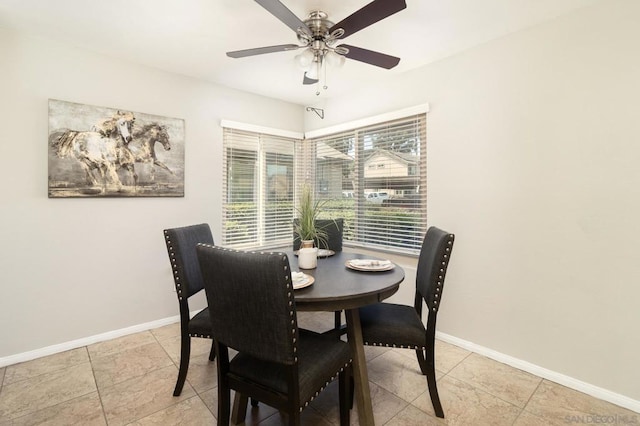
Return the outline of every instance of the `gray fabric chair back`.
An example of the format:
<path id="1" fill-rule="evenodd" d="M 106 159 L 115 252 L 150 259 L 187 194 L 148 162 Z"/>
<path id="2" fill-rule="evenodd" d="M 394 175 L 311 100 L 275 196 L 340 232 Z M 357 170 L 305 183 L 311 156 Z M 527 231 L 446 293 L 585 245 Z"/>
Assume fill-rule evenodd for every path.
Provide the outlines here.
<path id="1" fill-rule="evenodd" d="M 291 272 L 287 255 L 283 253 L 246 252 L 199 244 L 196 249 L 202 273 L 211 316 L 213 337 L 217 341 L 231 348 L 259 359 L 290 365 L 296 362 L 295 354 L 298 337 L 298 330 L 291 276 Z"/>
<path id="2" fill-rule="evenodd" d="M 430 313 L 437 313 L 442 295 L 445 277 L 453 247 L 454 235 L 446 232 L 436 227 L 430 227 L 425 236 L 421 250 L 418 263 L 416 279 L 416 290 L 426 303 L 429 309 Z"/>
<path id="3" fill-rule="evenodd" d="M 212 233 L 208 224 L 204 223 L 184 227 L 168 229 L 164 231 L 167 248 L 172 267 L 175 285 L 180 300 L 185 299 L 200 291 L 204 288 L 201 274 L 196 254 L 196 245 L 199 243 L 214 244 Z"/>
<path id="4" fill-rule="evenodd" d="M 326 243 L 326 247 L 321 242 L 319 245 L 316 240 L 316 247 L 327 249 L 337 252 L 342 251 L 343 241 L 344 218 L 338 218 L 336 219 L 317 219 L 315 222 L 317 227 L 324 229 L 327 234 Z M 294 230 L 294 237 L 293 250 L 299 250 L 301 241 Z M 294 219 L 294 223 L 296 223 L 298 219 Z"/>

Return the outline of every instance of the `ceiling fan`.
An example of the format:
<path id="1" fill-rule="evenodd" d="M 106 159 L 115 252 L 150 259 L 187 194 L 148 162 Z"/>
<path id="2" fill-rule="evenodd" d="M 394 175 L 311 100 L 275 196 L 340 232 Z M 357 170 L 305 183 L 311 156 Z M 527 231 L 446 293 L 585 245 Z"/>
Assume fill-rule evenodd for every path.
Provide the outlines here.
<path id="1" fill-rule="evenodd" d="M 234 58 L 240 58 L 262 54 L 301 49 L 305 49 L 302 53 L 296 56 L 296 61 L 305 71 L 303 77 L 303 84 L 312 84 L 319 83 L 321 78 L 321 71 L 327 62 L 332 65 L 341 65 L 347 58 L 387 69 L 395 67 L 399 63 L 400 58 L 346 44 L 334 45 L 337 41 L 345 38 L 357 32 L 406 8 L 406 0 L 374 0 L 336 24 L 328 20 L 328 15 L 323 11 L 312 11 L 306 20 L 302 21 L 278 0 L 254 0 L 286 25 L 295 31 L 300 44 L 287 44 L 240 50 L 227 52 L 227 56 Z M 319 95 L 319 90 L 315 93 Z"/>

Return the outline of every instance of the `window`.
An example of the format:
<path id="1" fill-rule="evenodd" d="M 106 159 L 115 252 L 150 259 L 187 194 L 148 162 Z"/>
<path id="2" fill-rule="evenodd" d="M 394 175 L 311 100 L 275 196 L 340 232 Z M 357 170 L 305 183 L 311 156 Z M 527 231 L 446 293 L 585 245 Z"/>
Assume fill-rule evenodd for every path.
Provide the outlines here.
<path id="1" fill-rule="evenodd" d="M 294 200 L 294 161 L 296 144 L 301 143 L 299 139 L 275 136 L 229 128 L 223 128 L 223 190 L 225 197 L 223 204 L 223 228 L 222 245 L 240 248 L 285 245 L 290 244 L 292 237 L 293 204 Z"/>
<path id="2" fill-rule="evenodd" d="M 372 120 L 358 127 L 324 134 L 314 131 L 309 138 L 276 136 L 244 129 L 240 130 L 223 125 L 224 130 L 223 181 L 225 197 L 223 205 L 223 245 L 239 248 L 248 248 L 290 245 L 292 240 L 292 225 L 299 188 L 305 183 L 310 184 L 317 199 L 325 201 L 321 218 L 344 218 L 344 244 L 418 255 L 426 227 L 426 113 L 413 111 L 411 115 L 379 122 Z"/>
<path id="3" fill-rule="evenodd" d="M 316 197 L 326 200 L 324 218 L 341 217 L 345 220 L 344 240 L 348 244 L 415 254 L 419 251 L 426 228 L 426 113 L 408 117 L 371 125 L 305 140 L 305 145 L 311 147 L 304 152 L 311 156 L 307 161 L 315 162 L 315 182 L 322 182 L 322 189 L 316 192 Z"/>

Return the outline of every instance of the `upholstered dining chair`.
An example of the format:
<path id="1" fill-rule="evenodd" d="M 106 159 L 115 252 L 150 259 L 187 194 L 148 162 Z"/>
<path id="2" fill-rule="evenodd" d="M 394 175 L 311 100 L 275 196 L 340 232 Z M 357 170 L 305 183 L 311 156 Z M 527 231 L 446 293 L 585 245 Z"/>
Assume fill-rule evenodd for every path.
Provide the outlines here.
<path id="1" fill-rule="evenodd" d="M 348 425 L 350 397 L 349 380 L 352 361 L 348 344 L 332 337 L 299 329 L 288 257 L 285 253 L 245 252 L 199 243 L 197 252 L 211 314 L 212 330 L 217 355 L 218 377 L 218 425 L 227 425 L 230 417 L 230 389 L 236 392 L 232 419 L 236 424 L 244 421 L 249 396 L 288 414 L 290 425 L 300 425 L 300 414 L 317 395 L 338 375 L 339 379 L 340 425 Z M 229 348 L 238 352 L 229 360 Z"/>
<path id="2" fill-rule="evenodd" d="M 316 242 L 319 248 L 331 250 L 337 252 L 342 251 L 343 241 L 344 218 L 337 218 L 335 219 L 316 219 L 315 221 L 316 227 L 324 230 L 327 234 L 326 242 Z M 299 250 L 301 242 L 299 237 L 294 230 L 293 237 L 293 250 Z M 298 220 L 295 218 L 294 223 Z"/>
<path id="3" fill-rule="evenodd" d="M 209 309 L 205 308 L 190 318 L 189 298 L 204 289 L 203 283 L 196 252 L 196 244 L 201 243 L 213 244 L 214 242 L 209 225 L 205 223 L 194 225 L 164 230 L 165 241 L 172 269 L 175 286 L 179 304 L 181 337 L 180 363 L 178 377 L 173 396 L 180 395 L 186 379 L 189 363 L 192 337 L 212 339 Z M 212 340 L 212 345 L 209 358 L 212 362 L 215 358 L 215 352 Z"/>
<path id="4" fill-rule="evenodd" d="M 418 260 L 414 306 L 383 303 L 368 305 L 359 309 L 364 345 L 415 349 L 422 374 L 426 375 L 428 387 L 433 407 L 437 417 L 445 418 L 437 390 L 435 371 L 435 341 L 436 319 L 442 299 L 444 282 L 454 243 L 454 235 L 435 227 L 430 227 L 426 233 Z M 425 303 L 428 310 L 426 315 L 427 321 L 425 326 L 422 319 L 423 303 Z"/>

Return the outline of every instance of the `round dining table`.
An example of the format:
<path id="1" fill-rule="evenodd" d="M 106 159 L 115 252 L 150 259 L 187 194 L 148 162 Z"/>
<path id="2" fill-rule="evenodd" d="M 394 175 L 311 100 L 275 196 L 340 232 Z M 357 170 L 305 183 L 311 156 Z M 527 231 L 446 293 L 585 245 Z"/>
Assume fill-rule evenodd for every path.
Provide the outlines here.
<path id="1" fill-rule="evenodd" d="M 346 252 L 338 252 L 329 257 L 319 258 L 316 269 L 298 269 L 297 258 L 292 251 L 287 253 L 292 270 L 297 270 L 313 277 L 315 282 L 307 287 L 295 290 L 296 310 L 301 311 L 345 311 L 347 336 L 353 359 L 355 394 L 360 425 L 374 425 L 368 377 L 358 307 L 380 302 L 394 294 L 398 289 L 405 276 L 404 270 L 399 265 L 393 265 L 392 269 L 369 271 L 352 269 L 347 262 L 354 259 L 366 259 L 383 260 L 369 255 Z"/>

